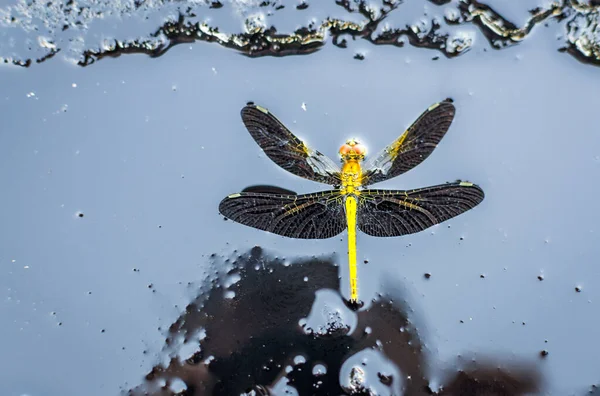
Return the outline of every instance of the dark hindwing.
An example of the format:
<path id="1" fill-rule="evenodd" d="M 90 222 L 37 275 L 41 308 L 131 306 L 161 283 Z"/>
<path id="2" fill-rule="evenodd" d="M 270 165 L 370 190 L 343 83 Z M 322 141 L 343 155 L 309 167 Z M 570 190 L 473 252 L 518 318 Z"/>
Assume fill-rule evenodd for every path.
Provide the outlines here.
<path id="1" fill-rule="evenodd" d="M 363 169 L 363 185 L 369 185 L 395 177 L 406 172 L 424 161 L 434 150 L 449 128 L 455 115 L 455 108 L 450 98 L 432 106 L 423 113 L 401 136 L 366 163 Z"/>
<path id="2" fill-rule="evenodd" d="M 252 103 L 242 108 L 241 115 L 243 122 L 251 135 L 269 158 L 282 168 L 298 176 L 311 180 L 332 185 L 340 185 L 340 167 L 328 157 L 317 151 L 311 149 L 301 140 L 294 135 L 274 116 L 267 110 Z"/>
<path id="3" fill-rule="evenodd" d="M 478 205 L 484 198 L 484 193 L 480 187 L 471 183 L 458 181 L 419 189 L 403 191 L 393 190 L 364 190 L 360 192 L 357 220 L 359 229 L 366 234 L 381 237 L 399 236 L 419 232 L 437 224 L 459 215 Z"/>
<path id="4" fill-rule="evenodd" d="M 248 226 L 287 237 L 305 239 L 325 239 L 340 234 L 346 227 L 346 223 L 342 197 L 338 191 L 333 190 L 316 193 L 301 195 L 273 194 L 268 193 L 244 192 L 230 195 L 221 201 L 219 208 L 220 213 L 229 219 Z"/>

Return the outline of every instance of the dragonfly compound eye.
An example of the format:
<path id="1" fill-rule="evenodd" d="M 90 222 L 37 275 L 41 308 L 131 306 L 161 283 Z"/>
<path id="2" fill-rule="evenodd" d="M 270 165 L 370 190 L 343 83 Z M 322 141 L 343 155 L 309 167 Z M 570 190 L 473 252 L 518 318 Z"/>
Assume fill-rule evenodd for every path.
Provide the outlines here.
<path id="1" fill-rule="evenodd" d="M 339 150 L 340 155 L 344 157 L 351 153 L 353 151 L 353 147 L 348 144 L 345 144 L 341 146 Z"/>
<path id="2" fill-rule="evenodd" d="M 352 148 L 356 156 L 363 157 L 366 153 L 366 148 L 364 145 L 360 144 L 356 144 Z"/>

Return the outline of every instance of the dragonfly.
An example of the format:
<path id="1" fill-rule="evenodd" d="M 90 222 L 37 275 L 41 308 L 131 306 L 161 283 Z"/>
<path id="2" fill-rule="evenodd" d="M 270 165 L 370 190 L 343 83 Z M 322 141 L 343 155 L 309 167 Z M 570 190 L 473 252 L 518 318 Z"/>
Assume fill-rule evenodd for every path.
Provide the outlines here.
<path id="1" fill-rule="evenodd" d="M 453 99 L 446 99 L 431 106 L 393 142 L 371 158 L 367 158 L 367 148 L 356 139 L 348 139 L 339 150 L 341 166 L 330 158 L 308 146 L 265 108 L 250 102 L 241 111 L 241 118 L 249 133 L 267 156 L 280 167 L 297 176 L 333 186 L 331 190 L 302 194 L 274 186 L 254 186 L 228 196 L 220 202 L 219 211 L 225 218 L 244 225 L 286 237 L 304 239 L 328 239 L 348 230 L 348 257 L 350 288 L 349 303 L 361 305 L 358 296 L 356 229 L 368 235 L 379 237 L 393 237 L 416 233 L 457 216 L 477 206 L 484 198 L 484 191 L 474 183 L 459 180 L 437 185 L 409 190 L 371 189 L 367 187 L 405 173 L 425 160 L 435 149 L 450 127 L 455 114 Z"/>

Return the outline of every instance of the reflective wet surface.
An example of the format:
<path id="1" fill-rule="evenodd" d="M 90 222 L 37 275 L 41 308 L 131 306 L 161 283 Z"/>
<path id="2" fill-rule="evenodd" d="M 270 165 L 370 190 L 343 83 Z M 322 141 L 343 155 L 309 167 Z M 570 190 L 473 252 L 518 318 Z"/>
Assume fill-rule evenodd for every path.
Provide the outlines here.
<path id="1" fill-rule="evenodd" d="M 3 359 L 0 393 L 9 395 L 132 394 L 343 394 L 582 394 L 597 392 L 600 346 L 596 341 L 598 292 L 598 213 L 594 199 L 600 191 L 600 137 L 597 132 L 597 6 L 591 3 L 424 1 L 362 5 L 356 2 L 279 4 L 235 2 L 186 4 L 163 2 L 8 2 L 3 5 L 0 41 L 3 128 L 0 134 L 0 304 Z M 420 233 L 396 239 L 358 235 L 359 286 L 366 305 L 356 312 L 343 303 L 349 294 L 345 236 L 315 242 L 284 238 L 222 220 L 217 207 L 223 197 L 252 185 L 273 185 L 305 194 L 330 188 L 286 173 L 267 158 L 246 131 L 238 113 L 249 100 L 268 108 L 297 135 L 331 158 L 349 137 L 359 137 L 373 153 L 393 141 L 427 107 L 450 96 L 457 115 L 445 138 L 425 162 L 400 177 L 375 185 L 379 188 L 408 189 L 463 179 L 479 184 L 487 196 L 474 210 Z"/>
<path id="2" fill-rule="evenodd" d="M 171 325 L 163 354 L 169 357 L 168 365 L 156 365 L 147 376 L 144 384 L 132 390 L 132 394 L 253 394 L 346 394 L 443 394 L 479 394 L 482 390 L 490 394 L 523 394 L 539 389 L 539 374 L 534 367 L 507 362 L 500 368 L 498 363 L 475 358 L 459 362 L 460 368 L 457 372 L 453 368 L 441 377 L 436 390 L 426 377 L 428 364 L 426 350 L 418 333 L 408 317 L 411 309 L 400 293 L 382 290 L 372 302 L 370 309 L 356 313 L 346 307 L 339 293 L 338 269 L 331 260 L 322 258 L 302 259 L 291 263 L 272 258 L 258 247 L 249 252 L 227 259 L 214 257 L 211 266 L 218 269 L 208 274 L 207 279 L 213 286 L 207 294 L 203 290 L 186 308 L 184 313 Z"/>

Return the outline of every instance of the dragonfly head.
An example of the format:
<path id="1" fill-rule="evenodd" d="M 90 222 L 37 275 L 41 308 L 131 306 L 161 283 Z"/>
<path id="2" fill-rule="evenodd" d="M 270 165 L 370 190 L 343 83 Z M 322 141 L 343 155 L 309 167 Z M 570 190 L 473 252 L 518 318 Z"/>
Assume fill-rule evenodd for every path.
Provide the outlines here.
<path id="1" fill-rule="evenodd" d="M 345 144 L 340 147 L 339 153 L 343 160 L 364 160 L 366 153 L 366 147 L 359 142 L 358 140 L 354 139 L 349 139 Z"/>

